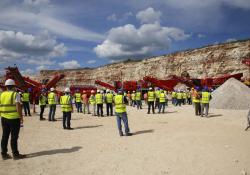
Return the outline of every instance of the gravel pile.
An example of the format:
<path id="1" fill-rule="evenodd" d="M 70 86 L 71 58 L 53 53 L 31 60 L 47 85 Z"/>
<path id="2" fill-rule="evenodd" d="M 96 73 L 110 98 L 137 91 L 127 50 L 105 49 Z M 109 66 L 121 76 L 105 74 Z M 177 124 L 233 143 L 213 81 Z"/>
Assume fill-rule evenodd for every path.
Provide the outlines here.
<path id="1" fill-rule="evenodd" d="M 241 110 L 245 110 L 250 109 L 250 88 L 248 87 L 244 84 L 237 80 L 233 78 L 228 79 L 225 83 L 215 90 L 212 94 L 212 99 L 210 103 L 211 108 L 222 109 L 228 109 Z"/>
<path id="2" fill-rule="evenodd" d="M 178 91 L 179 90 L 186 91 L 188 87 L 189 86 L 187 86 L 184 84 L 179 83 L 174 87 L 175 88 L 173 89 Z"/>

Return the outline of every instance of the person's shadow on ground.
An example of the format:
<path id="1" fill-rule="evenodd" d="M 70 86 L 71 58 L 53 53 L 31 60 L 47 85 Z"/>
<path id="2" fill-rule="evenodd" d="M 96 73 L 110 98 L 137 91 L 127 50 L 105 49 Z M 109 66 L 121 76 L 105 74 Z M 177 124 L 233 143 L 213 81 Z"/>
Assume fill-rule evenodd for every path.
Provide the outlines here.
<path id="1" fill-rule="evenodd" d="M 30 158 L 49 155 L 59 154 L 63 154 L 75 152 L 80 150 L 81 149 L 83 148 L 79 146 L 77 146 L 75 147 L 63 149 L 59 149 L 49 150 L 32 153 L 26 155 L 28 156 L 25 158 Z"/>
<path id="2" fill-rule="evenodd" d="M 152 129 L 148 130 L 145 130 L 133 132 L 133 135 L 136 135 L 149 133 L 153 133 L 155 131 Z"/>
<path id="3" fill-rule="evenodd" d="M 92 126 L 84 126 L 74 127 L 74 129 L 81 129 L 94 128 L 104 126 L 102 125 L 96 125 Z"/>

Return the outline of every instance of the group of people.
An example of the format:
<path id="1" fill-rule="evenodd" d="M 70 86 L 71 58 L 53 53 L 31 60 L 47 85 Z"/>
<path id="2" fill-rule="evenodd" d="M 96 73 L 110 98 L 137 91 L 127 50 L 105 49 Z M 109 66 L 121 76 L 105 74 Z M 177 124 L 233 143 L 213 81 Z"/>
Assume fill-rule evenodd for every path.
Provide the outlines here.
<path id="1" fill-rule="evenodd" d="M 148 107 L 147 113 L 150 114 L 150 112 L 155 113 L 155 109 L 158 109 L 158 113 L 165 113 L 165 108 L 168 104 L 168 101 L 171 97 L 172 103 L 176 106 L 181 106 L 181 104 L 194 104 L 195 114 L 203 117 L 205 108 L 205 116 L 208 116 L 209 102 L 212 97 L 207 87 L 202 90 L 198 88 L 192 88 L 191 91 L 177 91 L 169 92 L 159 88 L 154 89 L 150 87 L 148 91 L 143 94 L 141 90 L 125 93 L 121 90 L 116 93 L 107 89 L 106 92 L 99 90 L 96 91 L 92 90 L 90 95 L 85 91 L 80 92 L 78 89 L 73 95 L 69 88 L 65 88 L 64 93 L 59 99 L 54 88 L 51 88 L 49 92 L 42 90 L 39 97 L 40 115 L 40 120 L 46 120 L 43 116 L 46 105 L 49 105 L 48 121 L 56 121 L 55 116 L 57 104 L 61 104 L 63 129 L 71 130 L 71 116 L 74 111 L 73 107 L 74 102 L 78 113 L 84 113 L 91 114 L 94 116 L 103 117 L 103 104 L 106 104 L 106 108 L 107 116 L 113 116 L 113 108 L 115 108 L 118 129 L 120 137 L 124 135 L 122 128 L 122 122 L 124 123 L 125 131 L 125 136 L 131 136 L 126 109 L 126 105 L 136 106 L 138 110 L 142 109 L 142 102 L 143 98 Z M 21 94 L 15 91 L 15 82 L 9 78 L 5 83 L 7 90 L 0 94 L 0 113 L 2 120 L 3 135 L 1 143 L 2 151 L 1 153 L 4 160 L 12 157 L 7 152 L 7 147 L 9 135 L 11 135 L 11 146 L 14 160 L 15 159 L 25 158 L 25 155 L 20 154 L 18 150 L 17 141 L 21 125 L 23 122 L 23 116 L 22 109 L 23 107 L 25 116 L 30 115 L 30 106 L 29 108 L 30 96 L 27 90 Z"/>

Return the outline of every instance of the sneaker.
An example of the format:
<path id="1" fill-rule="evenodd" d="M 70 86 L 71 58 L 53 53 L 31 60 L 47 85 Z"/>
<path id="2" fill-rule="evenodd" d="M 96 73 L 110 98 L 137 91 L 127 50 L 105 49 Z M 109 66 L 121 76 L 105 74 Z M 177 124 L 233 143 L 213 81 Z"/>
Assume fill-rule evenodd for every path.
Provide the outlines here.
<path id="1" fill-rule="evenodd" d="M 73 128 L 69 127 L 66 128 L 69 130 L 73 130 Z"/>
<path id="2" fill-rule="evenodd" d="M 132 136 L 132 133 L 126 133 L 125 136 Z"/>
<path id="3" fill-rule="evenodd" d="M 13 158 L 9 155 L 10 154 L 5 153 L 7 154 L 2 154 L 2 160 L 5 160 Z"/>
<path id="4" fill-rule="evenodd" d="M 23 159 L 27 157 L 26 155 L 18 154 L 17 155 L 13 155 L 13 159 L 16 160 Z"/>
<path id="5" fill-rule="evenodd" d="M 41 121 L 46 120 L 45 118 L 40 118 Z"/>
<path id="6" fill-rule="evenodd" d="M 119 133 L 120 136 L 124 136 L 123 133 Z"/>

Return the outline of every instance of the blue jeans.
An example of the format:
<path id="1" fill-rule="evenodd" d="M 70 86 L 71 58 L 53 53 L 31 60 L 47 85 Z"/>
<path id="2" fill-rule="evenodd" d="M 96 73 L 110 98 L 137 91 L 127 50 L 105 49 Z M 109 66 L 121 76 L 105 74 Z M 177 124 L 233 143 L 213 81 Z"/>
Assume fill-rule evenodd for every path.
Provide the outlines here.
<path id="1" fill-rule="evenodd" d="M 141 100 L 136 100 L 137 109 L 142 109 L 142 105 Z"/>
<path id="2" fill-rule="evenodd" d="M 50 105 L 49 115 L 48 119 L 49 117 L 49 121 L 54 120 L 55 120 L 56 104 L 52 104 L 54 105 Z"/>
<path id="3" fill-rule="evenodd" d="M 130 132 L 129 128 L 128 123 L 127 113 L 125 112 L 121 113 L 116 113 L 117 123 L 118 128 L 120 136 L 122 134 L 123 134 L 121 121 L 123 121 L 125 129 L 125 132 L 126 134 Z"/>
<path id="4" fill-rule="evenodd" d="M 159 110 L 158 113 L 160 113 L 161 112 L 161 108 L 162 109 L 162 113 L 165 113 L 165 107 L 166 103 L 164 102 L 160 102 L 159 106 Z"/>
<path id="5" fill-rule="evenodd" d="M 76 102 L 77 107 L 77 111 L 78 113 L 81 112 L 82 114 L 82 103 L 80 102 Z"/>

